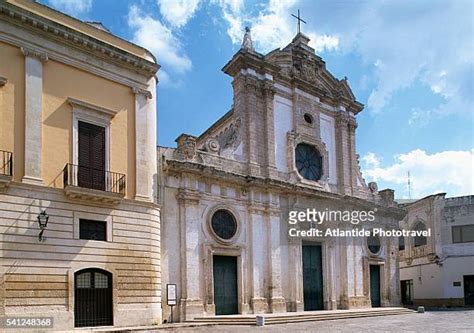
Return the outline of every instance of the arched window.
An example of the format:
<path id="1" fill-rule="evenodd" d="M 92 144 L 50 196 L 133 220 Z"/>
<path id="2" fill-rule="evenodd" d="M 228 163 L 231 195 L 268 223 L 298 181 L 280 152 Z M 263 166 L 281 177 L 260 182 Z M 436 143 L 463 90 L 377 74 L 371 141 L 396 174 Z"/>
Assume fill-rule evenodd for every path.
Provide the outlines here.
<path id="1" fill-rule="evenodd" d="M 112 286 L 112 274 L 104 270 L 93 268 L 79 271 L 75 273 L 75 299 L 74 303 L 75 319 L 75 327 L 102 326 L 113 325 L 113 309 Z"/>
<path id="2" fill-rule="evenodd" d="M 423 246 L 427 244 L 427 240 L 426 236 L 418 235 L 414 237 L 414 247 L 418 247 Z M 426 231 L 426 227 L 424 223 L 420 222 L 418 222 L 415 226 L 413 230 L 416 231 Z"/>
<path id="3" fill-rule="evenodd" d="M 237 232 L 237 222 L 233 214 L 227 210 L 223 209 L 219 209 L 212 215 L 211 222 L 212 231 L 214 232 L 216 236 L 223 240 L 229 240 L 233 238 Z"/>
<path id="4" fill-rule="evenodd" d="M 295 162 L 298 173 L 304 178 L 313 181 L 317 181 L 321 179 L 322 175 L 322 157 L 318 150 L 313 146 L 305 143 L 301 143 L 296 146 L 295 152 Z"/>
<path id="5" fill-rule="evenodd" d="M 401 251 L 405 250 L 405 243 L 404 238 L 405 237 L 401 236 L 399 238 L 399 251 Z"/>

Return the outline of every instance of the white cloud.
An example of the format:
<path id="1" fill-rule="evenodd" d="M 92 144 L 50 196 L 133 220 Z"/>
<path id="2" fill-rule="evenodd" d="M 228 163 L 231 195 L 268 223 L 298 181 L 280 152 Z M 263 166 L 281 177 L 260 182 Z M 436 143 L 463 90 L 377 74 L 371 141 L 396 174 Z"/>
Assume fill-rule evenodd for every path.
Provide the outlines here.
<path id="1" fill-rule="evenodd" d="M 363 159 L 366 163 L 366 167 L 363 173 L 368 181 L 373 181 L 382 182 L 387 186 L 397 188 L 397 197 L 407 197 L 407 175 L 410 171 L 411 187 L 412 198 L 420 198 L 433 193 L 438 192 L 440 188 L 450 196 L 466 195 L 474 193 L 474 178 L 472 170 L 474 169 L 474 148 L 470 151 L 445 151 L 433 154 L 429 154 L 422 150 L 418 149 L 406 153 L 395 156 L 395 163 L 386 167 L 381 167 L 378 163 L 379 159 L 372 153 L 368 153 Z"/>
<path id="2" fill-rule="evenodd" d="M 347 11 L 351 12 L 351 20 L 345 20 L 342 13 L 326 13 L 333 18 L 334 25 L 328 28 L 328 32 L 335 31 L 340 37 L 339 49 L 349 53 L 357 53 L 367 64 L 374 64 L 373 73 L 376 85 L 368 98 L 368 108 L 375 113 L 380 112 L 391 103 L 394 94 L 417 83 L 423 83 L 435 94 L 444 99 L 444 106 L 432 111 L 431 115 L 471 111 L 474 107 L 473 86 L 474 68 L 474 52 L 472 40 L 473 31 L 472 18 L 473 3 L 468 1 L 419 1 L 411 2 L 360 2 L 348 6 Z M 421 119 L 419 111 L 414 117 Z M 459 104 L 468 108 L 458 109 Z M 423 121 L 430 120 L 424 114 Z"/>
<path id="3" fill-rule="evenodd" d="M 165 19 L 168 22 L 174 27 L 179 28 L 183 26 L 187 23 L 190 18 L 192 18 L 198 7 L 200 3 L 200 0 L 157 0 L 161 14 Z"/>
<path id="4" fill-rule="evenodd" d="M 369 168 L 371 167 L 376 168 L 378 168 L 380 165 L 380 160 L 374 153 L 370 152 L 363 156 L 362 159 L 365 163 L 365 166 Z"/>
<path id="5" fill-rule="evenodd" d="M 295 35 L 296 24 L 290 15 L 291 9 L 296 3 L 296 0 L 271 0 L 258 13 L 255 17 L 245 16 L 243 9 L 243 4 L 241 0 L 227 1 L 217 1 L 221 5 L 223 12 L 223 16 L 229 26 L 227 32 L 231 40 L 234 45 L 240 45 L 243 35 L 243 29 L 245 25 L 250 26 L 252 31 L 252 38 L 257 51 L 265 53 L 277 48 L 286 46 L 292 40 Z M 318 51 L 337 49 L 339 43 L 339 39 L 336 35 L 320 34 L 310 30 L 305 33 L 311 38 L 310 45 Z"/>
<path id="6" fill-rule="evenodd" d="M 92 0 L 49 0 L 48 3 L 53 7 L 59 10 L 67 13 L 71 15 L 77 16 L 87 12 L 92 8 Z"/>
<path id="7" fill-rule="evenodd" d="M 179 74 L 189 71 L 192 67 L 192 62 L 184 52 L 180 42 L 170 29 L 165 26 L 159 21 L 147 14 L 142 13 L 139 8 L 134 5 L 130 7 L 128 15 L 128 25 L 134 30 L 133 35 L 133 41 L 137 44 L 144 47 L 152 52 L 156 57 L 158 62 L 164 67 L 170 69 Z"/>

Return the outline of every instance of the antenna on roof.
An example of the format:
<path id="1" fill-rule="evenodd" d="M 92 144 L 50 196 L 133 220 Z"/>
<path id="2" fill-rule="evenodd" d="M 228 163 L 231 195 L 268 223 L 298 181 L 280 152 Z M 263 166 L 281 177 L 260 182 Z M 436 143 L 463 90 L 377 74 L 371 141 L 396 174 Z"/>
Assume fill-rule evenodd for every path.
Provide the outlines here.
<path id="1" fill-rule="evenodd" d="M 410 201 L 412 199 L 411 194 L 411 186 L 410 175 L 410 171 L 408 171 L 408 192 Z"/>

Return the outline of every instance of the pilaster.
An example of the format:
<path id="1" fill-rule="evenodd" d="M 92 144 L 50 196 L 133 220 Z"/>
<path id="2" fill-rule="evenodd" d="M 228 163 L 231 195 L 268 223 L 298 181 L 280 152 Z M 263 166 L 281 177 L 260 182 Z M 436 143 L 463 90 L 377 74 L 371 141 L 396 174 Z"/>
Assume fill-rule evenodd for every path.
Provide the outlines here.
<path id="1" fill-rule="evenodd" d="M 23 182 L 32 184 L 43 185 L 42 172 L 42 105 L 43 83 L 43 65 L 48 59 L 47 55 L 39 51 L 26 48 L 20 48 L 25 57 L 25 155 L 24 162 L 25 160 Z"/>
<path id="2" fill-rule="evenodd" d="M 179 213 L 180 247 L 183 251 L 180 256 L 181 278 L 181 297 L 179 307 L 181 320 L 192 320 L 194 317 L 202 315 L 204 311 L 204 306 L 200 291 L 201 271 L 199 251 L 199 229 L 200 225 L 199 216 L 199 193 L 195 190 L 188 190 L 182 190 L 178 193 Z"/>
<path id="3" fill-rule="evenodd" d="M 154 176 L 157 171 L 153 172 L 153 162 L 156 166 L 156 158 L 152 157 L 155 152 L 156 132 L 156 112 L 154 100 L 152 93 L 148 90 L 135 87 L 131 89 L 135 95 L 135 115 L 136 159 L 136 188 L 135 199 L 143 201 L 152 201 L 153 183 Z"/>
<path id="4" fill-rule="evenodd" d="M 280 210 L 278 206 L 274 205 L 270 205 L 267 209 L 266 215 L 267 219 L 267 223 L 269 230 L 268 234 L 269 236 L 268 252 L 270 269 L 269 268 L 270 277 L 270 281 L 269 285 L 270 293 L 269 308 L 270 312 L 275 313 L 286 312 L 286 305 L 284 297 L 283 299 L 282 286 L 281 246 L 280 233 Z M 276 194 L 269 194 L 272 199 Z"/>
<path id="5" fill-rule="evenodd" d="M 266 251 L 264 215 L 264 206 L 250 205 L 249 210 L 250 240 L 251 240 L 250 260 L 251 264 L 251 284 L 250 289 L 251 295 L 250 304 L 254 313 L 264 313 L 268 312 L 268 303 L 265 292 L 265 288 L 266 262 L 265 257 Z"/>

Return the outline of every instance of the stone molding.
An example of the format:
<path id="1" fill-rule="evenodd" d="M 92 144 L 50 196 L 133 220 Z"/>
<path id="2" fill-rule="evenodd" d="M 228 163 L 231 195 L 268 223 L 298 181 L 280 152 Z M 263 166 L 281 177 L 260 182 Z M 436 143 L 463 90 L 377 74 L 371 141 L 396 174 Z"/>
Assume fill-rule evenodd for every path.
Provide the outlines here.
<path id="1" fill-rule="evenodd" d="M 8 81 L 7 78 L 4 77 L 0 77 L 0 88 L 6 85 L 7 81 Z"/>
<path id="2" fill-rule="evenodd" d="M 99 115 L 104 115 L 111 119 L 113 117 L 120 111 L 116 110 L 108 109 L 100 106 L 94 105 L 90 103 L 73 98 L 69 97 L 67 100 L 70 105 L 72 106 L 74 111 L 82 109 L 85 109 L 93 112 L 98 114 Z"/>
<path id="3" fill-rule="evenodd" d="M 30 48 L 22 47 L 21 46 L 21 51 L 25 57 L 33 57 L 37 58 L 43 63 L 47 62 L 49 59 L 47 54 L 38 50 Z"/>
<path id="4" fill-rule="evenodd" d="M 101 58 L 106 57 L 108 61 L 121 63 L 121 66 L 132 68 L 142 74 L 147 76 L 151 76 L 155 75 L 160 66 L 157 64 L 139 57 L 128 52 L 99 40 L 95 38 L 35 14 L 26 10 L 4 2 L 0 3 L 0 13 L 6 20 L 15 22 L 24 28 L 43 35 L 48 35 L 49 39 L 54 39 L 81 49 L 88 53 L 92 53 Z"/>
<path id="5" fill-rule="evenodd" d="M 136 95 L 144 95 L 147 99 L 151 99 L 153 97 L 151 92 L 145 89 L 138 87 L 132 87 L 132 92 Z"/>

